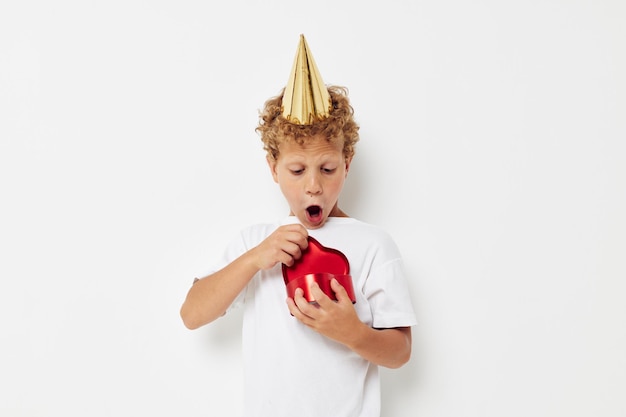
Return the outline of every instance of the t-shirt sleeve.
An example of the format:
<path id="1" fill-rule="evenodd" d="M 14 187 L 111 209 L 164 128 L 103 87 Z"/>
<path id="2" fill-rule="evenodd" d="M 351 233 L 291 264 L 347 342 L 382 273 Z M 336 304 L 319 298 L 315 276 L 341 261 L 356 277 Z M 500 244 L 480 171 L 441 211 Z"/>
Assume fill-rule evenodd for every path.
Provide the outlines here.
<path id="1" fill-rule="evenodd" d="M 228 265 L 248 250 L 246 246 L 243 234 L 240 234 L 230 242 L 220 256 L 215 261 L 210 269 L 205 272 L 204 277 L 218 271 Z M 241 306 L 245 296 L 247 286 L 238 295 L 228 308 L 226 312 L 230 311 Z"/>
<path id="2" fill-rule="evenodd" d="M 405 275 L 404 266 L 401 258 L 396 258 L 386 262 L 371 271 L 365 289 L 365 295 L 369 302 L 373 318 L 372 325 L 375 328 L 409 327 L 417 324 L 416 316 L 413 307 L 407 281 Z"/>

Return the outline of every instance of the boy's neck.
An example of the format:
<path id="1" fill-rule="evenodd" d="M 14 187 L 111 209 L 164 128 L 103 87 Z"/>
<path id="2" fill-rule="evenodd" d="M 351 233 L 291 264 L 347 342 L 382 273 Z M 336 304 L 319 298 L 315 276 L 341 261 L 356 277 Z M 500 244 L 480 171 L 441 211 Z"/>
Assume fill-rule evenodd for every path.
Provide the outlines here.
<path id="1" fill-rule="evenodd" d="M 351 217 L 348 215 L 339 208 L 337 207 L 335 207 L 331 212 L 329 215 L 329 217 Z"/>

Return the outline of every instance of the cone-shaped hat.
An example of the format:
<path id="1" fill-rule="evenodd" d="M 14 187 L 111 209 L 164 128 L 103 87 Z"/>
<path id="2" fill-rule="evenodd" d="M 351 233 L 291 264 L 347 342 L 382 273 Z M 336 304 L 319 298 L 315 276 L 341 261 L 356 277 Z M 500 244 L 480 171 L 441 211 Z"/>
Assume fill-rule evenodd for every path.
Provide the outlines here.
<path id="1" fill-rule="evenodd" d="M 283 116 L 292 123 L 302 125 L 307 125 L 311 124 L 316 120 L 323 119 L 329 116 L 329 112 L 331 107 L 331 100 L 327 89 L 320 75 L 307 43 L 303 35 L 300 35 L 300 41 L 288 83 L 285 89 L 282 104 Z"/>

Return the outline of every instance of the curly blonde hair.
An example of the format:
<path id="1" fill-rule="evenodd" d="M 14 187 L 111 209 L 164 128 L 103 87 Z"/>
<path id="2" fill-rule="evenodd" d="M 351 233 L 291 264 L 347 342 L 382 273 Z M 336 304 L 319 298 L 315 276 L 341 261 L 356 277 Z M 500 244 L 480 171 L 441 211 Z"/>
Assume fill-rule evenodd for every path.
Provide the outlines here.
<path id="1" fill-rule="evenodd" d="M 255 131 L 260 134 L 268 158 L 275 161 L 279 155 L 279 144 L 292 139 L 301 146 L 307 137 L 322 135 L 330 142 L 340 144 L 343 140 L 343 154 L 346 159 L 351 159 L 355 152 L 355 145 L 359 138 L 358 132 L 359 128 L 353 117 L 354 111 L 349 102 L 347 88 L 338 86 L 329 86 L 328 89 L 332 103 L 329 117 L 316 121 L 310 125 L 298 125 L 290 122 L 282 116 L 282 100 L 284 93 L 284 88 L 279 95 L 266 101 L 264 107 L 259 116 L 259 124 Z"/>

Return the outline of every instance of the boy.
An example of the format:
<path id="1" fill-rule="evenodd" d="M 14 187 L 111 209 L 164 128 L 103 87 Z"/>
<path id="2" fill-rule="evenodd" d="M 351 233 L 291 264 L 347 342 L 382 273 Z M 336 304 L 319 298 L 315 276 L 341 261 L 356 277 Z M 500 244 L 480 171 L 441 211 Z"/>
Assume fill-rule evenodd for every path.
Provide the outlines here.
<path id="1" fill-rule="evenodd" d="M 237 304 L 243 306 L 243 353 L 246 376 L 244 416 L 362 416 L 380 416 L 380 395 L 378 365 L 396 369 L 409 361 L 411 350 L 411 326 L 416 324 L 398 249 L 388 234 L 378 228 L 349 217 L 337 205 L 354 153 L 354 146 L 358 139 L 358 130 L 345 88 L 324 86 L 302 35 L 289 83 L 282 94 L 266 102 L 257 131 L 261 136 L 272 177 L 279 186 L 290 207 L 289 217 L 275 224 L 261 224 L 244 229 L 237 240 L 231 243 L 212 274 L 194 282 L 181 309 L 181 315 L 186 326 L 195 329 L 213 321 Z M 314 282 L 309 290 L 317 303 L 308 302 L 301 287 L 285 302 L 286 294 L 281 265 L 292 266 L 308 248 L 310 235 L 326 247 L 339 249 L 349 261 L 355 300 L 354 304 L 344 287 L 334 278 L 330 284 L 335 297 L 330 297 Z"/>

